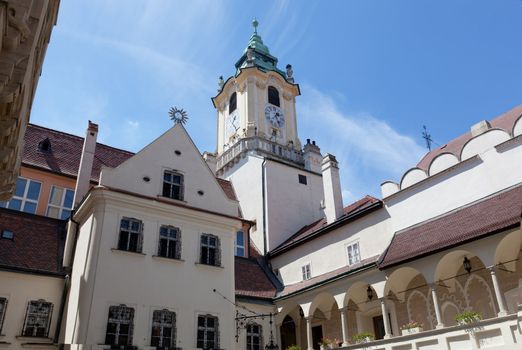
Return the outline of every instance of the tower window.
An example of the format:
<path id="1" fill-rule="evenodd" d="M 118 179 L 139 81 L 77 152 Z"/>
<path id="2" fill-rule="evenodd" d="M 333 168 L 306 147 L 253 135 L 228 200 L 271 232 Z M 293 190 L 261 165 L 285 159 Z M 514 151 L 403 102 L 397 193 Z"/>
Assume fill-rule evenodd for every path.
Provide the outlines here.
<path id="1" fill-rule="evenodd" d="M 231 96 L 229 102 L 229 114 L 236 110 L 237 106 L 237 95 L 235 91 Z"/>
<path id="2" fill-rule="evenodd" d="M 304 175 L 298 174 L 298 182 L 301 184 L 307 185 L 307 177 Z"/>
<path id="3" fill-rule="evenodd" d="M 280 105 L 280 101 L 279 94 L 278 90 L 274 87 L 273 86 L 269 86 L 268 89 L 268 102 L 271 104 L 279 107 Z"/>

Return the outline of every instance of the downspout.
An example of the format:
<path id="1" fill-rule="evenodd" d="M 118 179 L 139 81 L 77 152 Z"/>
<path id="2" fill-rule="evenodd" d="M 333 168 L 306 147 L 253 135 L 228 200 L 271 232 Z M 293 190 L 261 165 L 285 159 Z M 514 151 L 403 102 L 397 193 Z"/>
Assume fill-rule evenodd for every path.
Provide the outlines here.
<path id="1" fill-rule="evenodd" d="M 61 329 L 62 325 L 64 311 L 70 285 L 70 278 L 69 274 L 65 276 L 65 280 L 61 298 L 60 307 L 58 317 L 53 343 L 56 344 L 58 343 Z"/>
<path id="2" fill-rule="evenodd" d="M 266 189 L 265 182 L 266 162 L 266 158 L 265 158 L 262 163 L 262 201 L 263 209 L 262 213 L 263 227 L 263 250 L 264 254 L 262 255 L 266 256 L 267 254 L 267 244 L 266 223 L 266 193 L 265 195 Z"/>

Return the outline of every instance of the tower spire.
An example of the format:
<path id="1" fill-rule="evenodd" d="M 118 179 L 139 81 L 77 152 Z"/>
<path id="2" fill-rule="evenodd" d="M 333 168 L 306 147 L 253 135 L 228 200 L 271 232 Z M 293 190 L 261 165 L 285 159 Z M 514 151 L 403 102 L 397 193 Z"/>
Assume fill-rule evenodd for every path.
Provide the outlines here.
<path id="1" fill-rule="evenodd" d="M 254 28 L 254 34 L 257 34 L 257 28 L 259 23 L 258 22 L 256 18 L 254 17 L 252 24 Z"/>

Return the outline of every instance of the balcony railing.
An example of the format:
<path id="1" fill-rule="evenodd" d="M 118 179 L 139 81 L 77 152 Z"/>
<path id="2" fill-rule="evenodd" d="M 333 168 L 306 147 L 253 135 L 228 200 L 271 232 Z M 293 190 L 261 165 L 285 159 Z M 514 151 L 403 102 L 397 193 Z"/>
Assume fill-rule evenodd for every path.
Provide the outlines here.
<path id="1" fill-rule="evenodd" d="M 263 154 L 285 161 L 295 163 L 300 165 L 304 165 L 303 153 L 299 150 L 289 147 L 281 145 L 276 143 L 256 136 L 257 137 L 250 137 L 241 139 L 223 153 L 217 160 L 217 170 L 221 170 L 224 166 L 244 153 L 251 151 L 257 151 Z"/>
<path id="2" fill-rule="evenodd" d="M 386 350 L 394 350 L 435 349 L 439 350 L 466 349 L 496 349 L 509 350 L 522 349 L 522 335 L 519 324 L 522 324 L 522 310 L 517 313 L 480 321 L 466 325 L 461 325 L 425 331 L 419 333 L 411 334 L 346 346 L 338 349 L 346 350 L 359 349 Z"/>

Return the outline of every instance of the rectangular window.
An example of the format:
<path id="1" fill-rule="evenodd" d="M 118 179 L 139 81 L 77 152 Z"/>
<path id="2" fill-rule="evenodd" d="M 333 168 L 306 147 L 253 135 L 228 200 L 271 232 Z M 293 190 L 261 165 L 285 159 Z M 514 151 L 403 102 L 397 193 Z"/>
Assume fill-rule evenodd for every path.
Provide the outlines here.
<path id="1" fill-rule="evenodd" d="M 136 219 L 128 218 L 122 218 L 120 226 L 120 230 L 118 244 L 118 249 L 127 251 L 136 252 L 141 252 L 142 246 L 142 233 L 143 225 L 141 221 Z"/>
<path id="2" fill-rule="evenodd" d="M 74 194 L 74 190 L 64 188 L 52 185 L 47 211 L 47 216 L 64 220 L 69 218 L 71 211 L 73 203 Z"/>
<path id="3" fill-rule="evenodd" d="M 220 244 L 219 239 L 217 236 L 209 234 L 201 234 L 201 245 L 200 263 L 203 264 L 217 266 L 221 266 L 220 255 Z"/>
<path id="4" fill-rule="evenodd" d="M 2 334 L 2 329 L 6 311 L 7 305 L 7 299 L 2 297 L 0 297 L 0 334 Z"/>
<path id="5" fill-rule="evenodd" d="M 262 338 L 262 328 L 260 325 L 253 323 L 254 324 L 249 324 L 247 327 L 247 350 L 261 350 L 263 349 Z"/>
<path id="6" fill-rule="evenodd" d="M 25 320 L 22 333 L 22 336 L 27 337 L 47 337 L 48 335 L 49 328 L 53 305 L 52 303 L 41 300 L 31 301 L 28 304 Z"/>
<path id="7" fill-rule="evenodd" d="M 168 310 L 155 310 L 153 313 L 152 327 L 151 342 L 151 346 L 163 348 L 175 348 L 176 342 L 176 314 Z"/>
<path id="8" fill-rule="evenodd" d="M 197 348 L 204 349 L 219 349 L 219 325 L 218 318 L 214 316 L 210 315 L 199 315 L 197 323 Z"/>
<path id="9" fill-rule="evenodd" d="M 178 228 L 171 226 L 160 226 L 160 235 L 158 251 L 158 256 L 164 257 L 172 259 L 181 259 L 181 236 L 180 231 Z"/>
<path id="10" fill-rule="evenodd" d="M 162 196 L 178 200 L 183 200 L 183 175 L 173 171 L 165 171 L 164 174 Z"/>
<path id="11" fill-rule="evenodd" d="M 359 243 L 357 242 L 347 246 L 348 260 L 348 264 L 351 265 L 360 262 L 360 258 Z"/>
<path id="12" fill-rule="evenodd" d="M 36 212 L 39 196 L 41 187 L 41 183 L 36 181 L 19 177 L 17 180 L 16 185 L 15 192 L 12 198 L 8 201 L 4 201 L 0 202 L 0 207 L 2 207 L 25 212 L 35 214 Z"/>
<path id="13" fill-rule="evenodd" d="M 300 184 L 308 185 L 307 184 L 307 177 L 304 175 L 298 174 L 298 180 Z"/>
<path id="14" fill-rule="evenodd" d="M 311 269 L 310 264 L 305 264 L 307 265 L 302 266 L 302 274 L 303 280 L 307 280 L 311 278 Z"/>
<path id="15" fill-rule="evenodd" d="M 239 231 L 236 233 L 235 246 L 235 254 L 236 256 L 245 257 L 245 235 L 243 231 Z"/>
<path id="16" fill-rule="evenodd" d="M 134 309 L 126 306 L 127 305 L 121 305 L 117 306 L 111 306 L 109 310 L 105 342 L 106 345 L 132 345 L 133 327 Z"/>

